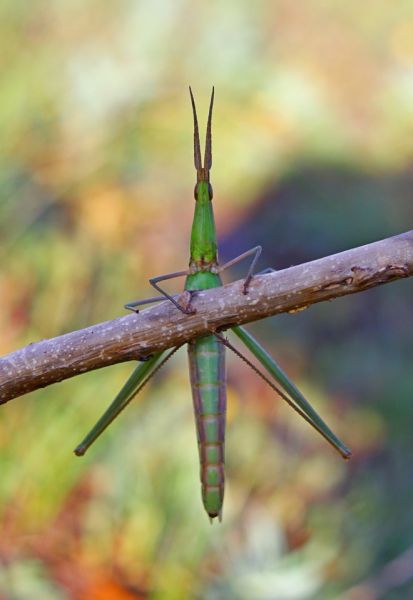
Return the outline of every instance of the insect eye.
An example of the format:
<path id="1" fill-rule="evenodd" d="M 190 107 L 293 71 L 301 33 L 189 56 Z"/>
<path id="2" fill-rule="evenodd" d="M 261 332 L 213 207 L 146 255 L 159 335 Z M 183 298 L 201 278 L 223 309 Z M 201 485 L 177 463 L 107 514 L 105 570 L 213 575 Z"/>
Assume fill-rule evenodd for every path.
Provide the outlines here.
<path id="1" fill-rule="evenodd" d="M 198 200 L 198 185 L 196 184 L 194 188 L 194 196 L 195 200 Z"/>
<path id="2" fill-rule="evenodd" d="M 208 184 L 208 192 L 210 200 L 212 200 L 213 196 L 213 189 L 211 184 L 209 182 Z"/>

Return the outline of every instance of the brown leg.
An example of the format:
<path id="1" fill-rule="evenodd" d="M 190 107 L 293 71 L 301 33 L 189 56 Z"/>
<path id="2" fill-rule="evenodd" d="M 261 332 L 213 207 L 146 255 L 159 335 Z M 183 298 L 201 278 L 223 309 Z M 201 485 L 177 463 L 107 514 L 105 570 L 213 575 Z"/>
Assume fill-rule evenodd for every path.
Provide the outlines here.
<path id="1" fill-rule="evenodd" d="M 248 270 L 243 286 L 243 294 L 247 294 L 249 285 L 252 278 L 254 274 L 254 269 L 262 251 L 262 246 L 257 246 L 243 253 L 237 257 L 229 261 L 223 265 L 218 268 L 218 272 L 221 272 L 226 269 L 240 262 L 249 256 L 254 255 Z"/>
<path id="2" fill-rule="evenodd" d="M 154 297 L 136 301 L 130 302 L 124 305 L 124 308 L 132 311 L 136 313 L 139 313 L 139 309 L 135 307 L 166 300 L 164 296 L 159 297 L 159 296 L 156 297 Z"/>
<path id="3" fill-rule="evenodd" d="M 158 284 L 158 282 L 175 278 L 188 275 L 190 271 L 185 270 L 155 277 L 150 279 L 149 281 L 152 286 L 166 298 L 172 302 L 179 310 L 185 314 L 194 314 L 195 310 L 190 307 L 190 300 L 184 307 L 180 304 L 170 295 L 162 288 Z M 188 290 L 189 294 L 192 293 Z"/>

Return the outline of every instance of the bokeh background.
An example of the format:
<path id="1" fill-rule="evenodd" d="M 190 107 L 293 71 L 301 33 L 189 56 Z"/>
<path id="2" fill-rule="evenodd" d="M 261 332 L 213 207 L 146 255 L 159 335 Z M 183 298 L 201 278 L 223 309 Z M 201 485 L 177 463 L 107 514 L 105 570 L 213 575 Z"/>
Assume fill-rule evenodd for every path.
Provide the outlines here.
<path id="1" fill-rule="evenodd" d="M 28 343 L 122 315 L 124 301 L 152 295 L 148 277 L 186 267 L 193 206 L 192 120 L 187 85 L 193 85 L 203 126 L 212 84 L 216 89 L 212 176 L 221 258 L 225 260 L 258 243 L 265 247 L 260 267 L 281 268 L 409 230 L 413 222 L 413 2 L 307 0 L 192 2 L 188 0 L 117 1 L 39 0 L 3 0 L 0 5 L 0 351 L 3 355 Z M 238 360 L 228 357 L 227 488 L 223 524 L 210 526 L 201 506 L 195 434 L 185 352 L 181 351 L 83 459 L 75 458 L 71 451 L 102 412 L 134 367 L 129 363 L 84 375 L 16 400 L 0 409 L 0 600 L 114 600 L 191 598 L 208 600 L 403 599 L 413 597 L 413 402 L 412 282 L 407 280 L 250 326 L 355 453 L 350 463 L 345 463 Z M 243 269 L 228 274 L 226 279 L 242 277 Z"/>

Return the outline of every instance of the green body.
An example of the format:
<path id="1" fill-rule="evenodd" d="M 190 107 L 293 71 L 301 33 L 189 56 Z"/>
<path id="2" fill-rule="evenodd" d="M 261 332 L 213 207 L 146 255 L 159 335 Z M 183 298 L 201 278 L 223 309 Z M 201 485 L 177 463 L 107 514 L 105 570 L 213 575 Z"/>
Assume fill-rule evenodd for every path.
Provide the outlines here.
<path id="1" fill-rule="evenodd" d="M 194 276 L 189 275 L 187 279 L 185 287 L 189 284 L 191 285 L 196 282 L 191 278 L 197 276 L 204 271 L 207 281 L 212 269 L 217 266 L 217 244 L 215 223 L 212 202 L 212 189 L 208 181 L 201 181 L 196 184 L 194 195 L 196 200 L 193 223 L 191 232 L 190 247 L 190 271 L 194 270 Z M 207 287 L 215 287 L 217 286 L 211 285 Z"/>
<path id="2" fill-rule="evenodd" d="M 188 359 L 200 461 L 200 473 L 203 504 L 210 518 L 221 517 L 224 492 L 224 457 L 226 402 L 225 348 L 215 336 L 211 335 L 193 341 L 188 344 Z M 185 290 L 202 290 L 222 286 L 221 280 L 217 272 L 217 244 L 210 185 L 205 180 L 197 183 L 195 192 L 196 202 L 190 245 L 190 274 L 186 277 Z"/>
<path id="3" fill-rule="evenodd" d="M 225 370 L 225 344 L 230 347 L 262 377 L 267 381 L 276 392 L 326 439 L 345 459 L 352 455 L 344 444 L 338 439 L 272 357 L 261 346 L 253 336 L 242 327 L 234 326 L 233 331 L 267 371 L 269 376 L 281 387 L 282 391 L 271 383 L 246 357 L 242 355 L 222 336 L 211 331 L 211 335 L 189 341 L 188 346 L 189 365 L 200 460 L 203 503 L 210 518 L 221 517 L 224 492 L 224 454 L 226 399 Z M 212 204 L 212 188 L 209 182 L 209 173 L 212 164 L 211 145 L 211 121 L 214 93 L 212 93 L 208 119 L 204 160 L 202 165 L 196 110 L 192 93 L 191 97 L 194 119 L 194 159 L 197 176 L 195 191 L 195 211 L 191 234 L 189 270 L 151 278 L 150 283 L 163 295 L 159 298 L 138 301 L 125 306 L 135 311 L 137 306 L 165 298 L 186 314 L 192 310 L 182 306 L 164 290 L 158 286 L 157 282 L 186 274 L 185 289 L 193 292 L 222 286 L 219 271 L 226 267 L 218 268 L 216 234 Z M 137 367 L 110 406 L 74 452 L 82 456 L 88 448 L 178 348 L 168 352 L 158 352 Z M 246 294 L 257 255 L 245 279 L 243 289 Z M 255 248 L 230 261 L 228 266 L 249 256 Z"/>

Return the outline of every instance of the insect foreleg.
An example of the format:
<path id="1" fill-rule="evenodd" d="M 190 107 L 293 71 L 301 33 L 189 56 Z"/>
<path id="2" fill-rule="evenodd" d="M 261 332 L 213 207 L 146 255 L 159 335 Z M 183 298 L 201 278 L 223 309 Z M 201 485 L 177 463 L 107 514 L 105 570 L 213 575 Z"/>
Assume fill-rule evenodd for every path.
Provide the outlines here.
<path id="1" fill-rule="evenodd" d="M 254 255 L 249 267 L 243 286 L 243 294 L 247 294 L 249 285 L 252 278 L 254 274 L 254 270 L 257 262 L 261 254 L 262 250 L 262 246 L 256 246 L 224 264 L 218 268 L 218 272 L 222 272 L 224 270 L 240 262 L 249 256 Z"/>
<path id="2" fill-rule="evenodd" d="M 164 293 L 163 295 L 135 301 L 130 302 L 124 305 L 124 308 L 132 311 L 138 314 L 139 310 L 136 307 L 158 302 L 164 301 L 171 298 Z M 219 271 L 221 271 L 229 266 L 231 266 L 244 258 L 257 249 L 255 248 L 250 251 L 241 255 L 232 261 L 223 265 L 224 266 L 219 267 Z M 269 267 L 255 274 L 258 275 L 268 274 L 276 271 Z M 254 267 L 257 259 L 258 259 L 260 253 L 259 251 L 257 258 L 254 257 L 252 267 Z M 184 307 L 180 304 L 179 308 L 181 312 Z M 184 275 L 188 272 L 183 272 Z M 177 276 L 181 275 L 173 274 Z M 157 285 L 157 290 L 159 287 Z"/>
<path id="3" fill-rule="evenodd" d="M 185 314 L 193 314 L 194 310 L 189 307 L 189 303 L 187 306 L 183 306 L 176 301 L 173 296 L 169 294 L 162 288 L 158 284 L 158 282 L 184 276 L 191 274 L 189 270 L 182 271 L 175 272 L 155 277 L 150 279 L 149 281 L 152 286 L 166 298 L 172 302 L 179 310 Z"/>

